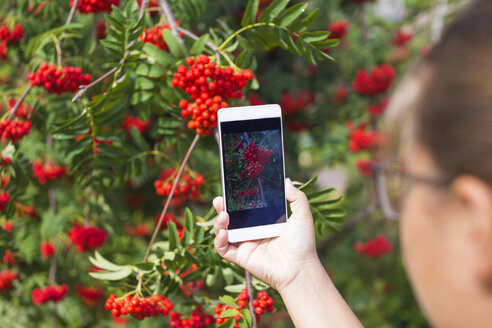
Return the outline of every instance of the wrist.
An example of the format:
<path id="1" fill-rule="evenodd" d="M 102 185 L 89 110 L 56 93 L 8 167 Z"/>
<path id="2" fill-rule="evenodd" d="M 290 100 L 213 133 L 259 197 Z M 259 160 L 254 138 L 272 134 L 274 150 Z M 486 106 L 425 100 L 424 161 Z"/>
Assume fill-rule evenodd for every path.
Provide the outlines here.
<path id="1" fill-rule="evenodd" d="M 316 257 L 307 261 L 301 265 L 301 267 L 295 275 L 293 279 L 282 284 L 278 286 L 277 290 L 283 298 L 291 294 L 295 294 L 304 289 L 308 286 L 321 279 L 325 276 L 327 276 L 327 273 L 320 261 L 318 257 Z"/>

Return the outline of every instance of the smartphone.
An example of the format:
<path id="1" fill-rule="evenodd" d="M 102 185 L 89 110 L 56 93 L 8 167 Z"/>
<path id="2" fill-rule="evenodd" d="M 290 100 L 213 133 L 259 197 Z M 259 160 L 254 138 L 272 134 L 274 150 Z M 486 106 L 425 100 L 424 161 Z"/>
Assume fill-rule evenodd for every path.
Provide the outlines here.
<path id="1" fill-rule="evenodd" d="M 232 243 L 249 240 L 261 239 L 279 236 L 286 223 L 286 205 L 284 180 L 285 174 L 281 109 L 278 104 L 225 108 L 218 110 L 218 127 L 221 163 L 222 182 L 225 208 L 229 215 L 228 240 Z"/>

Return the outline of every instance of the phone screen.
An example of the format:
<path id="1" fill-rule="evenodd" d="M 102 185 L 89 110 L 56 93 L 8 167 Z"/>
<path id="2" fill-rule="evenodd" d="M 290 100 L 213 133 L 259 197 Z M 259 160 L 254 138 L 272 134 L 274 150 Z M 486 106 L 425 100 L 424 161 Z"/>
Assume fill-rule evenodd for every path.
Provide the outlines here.
<path id="1" fill-rule="evenodd" d="M 286 208 L 284 184 L 284 175 L 281 118 L 264 118 L 247 120 L 221 122 L 221 134 L 223 157 L 224 179 L 226 198 L 226 209 L 230 218 L 228 229 L 235 229 L 286 222 Z"/>

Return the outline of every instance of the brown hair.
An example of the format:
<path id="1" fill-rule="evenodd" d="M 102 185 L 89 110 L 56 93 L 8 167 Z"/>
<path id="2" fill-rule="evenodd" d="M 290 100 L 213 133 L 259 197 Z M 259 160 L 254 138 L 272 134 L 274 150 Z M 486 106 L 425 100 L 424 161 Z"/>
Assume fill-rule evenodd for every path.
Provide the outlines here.
<path id="1" fill-rule="evenodd" d="M 386 117 L 388 124 L 403 127 L 404 140 L 410 137 L 429 152 L 436 165 L 446 177 L 454 177 L 461 174 L 473 174 L 492 185 L 492 0 L 481 0 L 475 2 L 450 25 L 440 40 L 429 53 L 404 80 L 395 93 Z"/>

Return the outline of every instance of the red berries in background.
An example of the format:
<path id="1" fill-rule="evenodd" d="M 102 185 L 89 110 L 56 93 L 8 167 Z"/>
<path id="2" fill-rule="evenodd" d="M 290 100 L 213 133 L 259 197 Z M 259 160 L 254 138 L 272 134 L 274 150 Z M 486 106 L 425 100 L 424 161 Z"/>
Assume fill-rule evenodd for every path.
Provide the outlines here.
<path id="1" fill-rule="evenodd" d="M 369 106 L 368 109 L 368 113 L 372 116 L 379 116 L 384 112 L 388 105 L 389 101 L 389 99 L 387 98 L 383 98 L 380 102 Z"/>
<path id="2" fill-rule="evenodd" d="M 333 97 L 332 102 L 335 106 L 339 106 L 345 103 L 346 99 L 348 95 L 348 88 L 341 86 L 337 88 L 335 92 L 335 96 Z"/>
<path id="3" fill-rule="evenodd" d="M 111 294 L 105 304 L 105 308 L 110 311 L 114 317 L 129 314 L 133 317 L 139 320 L 152 316 L 153 317 L 160 315 L 167 316 L 174 306 L 167 298 L 162 295 L 154 295 L 150 297 L 134 297 L 128 296 L 118 299 L 115 294 Z"/>
<path id="4" fill-rule="evenodd" d="M 12 286 L 12 282 L 16 279 L 18 278 L 18 274 L 10 269 L 8 269 L 0 271 L 0 294 L 4 291 L 10 289 Z"/>
<path id="5" fill-rule="evenodd" d="M 248 69 L 236 72 L 230 67 L 223 68 L 216 66 L 215 62 L 211 62 L 208 56 L 197 56 L 196 58 L 190 57 L 185 60 L 189 68 L 185 65 L 178 66 L 177 72 L 173 74 L 173 78 L 171 82 L 172 86 L 179 87 L 192 97 L 195 102 L 191 103 L 184 99 L 180 101 L 179 106 L 182 109 L 181 114 L 184 118 L 189 117 L 192 119 L 188 122 L 188 128 L 195 129 L 198 134 L 209 135 L 211 131 L 217 126 L 217 111 L 221 108 L 228 107 L 227 101 L 231 98 L 240 98 L 244 95 L 241 90 L 249 80 L 253 80 L 253 75 L 252 71 Z"/>
<path id="6" fill-rule="evenodd" d="M 27 103 L 22 103 L 17 109 L 14 116 L 20 119 L 27 120 L 29 119 L 32 113 L 33 109 L 33 107 L 26 104 Z M 9 109 L 8 110 L 9 114 L 11 110 L 15 105 L 17 99 L 11 98 L 7 99 L 7 101 Z"/>
<path id="7" fill-rule="evenodd" d="M 68 285 L 64 284 L 59 286 L 50 285 L 43 288 L 34 288 L 31 293 L 31 297 L 32 301 L 35 305 L 40 305 L 51 301 L 52 302 L 56 303 L 63 299 L 66 295 L 68 291 Z"/>
<path id="8" fill-rule="evenodd" d="M 164 39 L 163 34 L 164 29 L 170 30 L 170 26 L 164 22 L 160 27 L 154 25 L 151 29 L 146 28 L 140 37 L 140 41 L 147 43 L 152 43 L 156 47 L 164 51 L 168 51 L 168 47 Z M 177 19 L 176 23 L 179 27 L 180 21 Z M 183 35 L 181 32 L 180 34 L 182 37 Z"/>
<path id="9" fill-rule="evenodd" d="M 68 233 L 68 236 L 70 240 L 77 248 L 79 252 L 91 251 L 101 246 L 105 242 L 107 234 L 105 230 L 98 228 L 94 226 L 84 226 L 78 222 L 76 222 Z"/>
<path id="10" fill-rule="evenodd" d="M 201 174 L 196 174 L 193 179 L 189 174 L 182 174 L 175 189 L 171 205 L 176 206 L 180 206 L 188 200 L 197 199 L 200 195 L 200 187 L 205 181 Z M 173 168 L 161 171 L 160 178 L 154 182 L 154 186 L 158 195 L 169 196 L 172 188 L 177 171 Z"/>
<path id="11" fill-rule="evenodd" d="M 143 121 L 140 117 L 136 117 L 128 115 L 124 118 L 123 125 L 123 129 L 124 129 L 126 133 L 130 135 L 130 127 L 133 126 L 141 133 L 139 134 L 143 134 L 145 133 L 150 129 L 151 123 L 150 119 L 146 120 L 148 121 Z"/>
<path id="12" fill-rule="evenodd" d="M 174 311 L 170 312 L 169 317 L 169 323 L 170 327 L 175 328 L 207 328 L 216 321 L 213 315 L 203 313 L 202 307 L 199 304 L 191 313 L 189 317 L 186 317 L 179 313 Z"/>
<path id="13" fill-rule="evenodd" d="M 412 32 L 408 30 L 403 30 L 401 29 L 397 31 L 392 41 L 393 44 L 398 47 L 402 47 L 406 45 L 413 37 L 413 33 Z"/>
<path id="14" fill-rule="evenodd" d="M 394 70 L 390 65 L 382 64 L 378 66 L 371 69 L 370 72 L 362 70 L 358 70 L 355 78 L 352 85 L 355 91 L 363 95 L 371 96 L 383 93 L 390 87 L 396 74 Z"/>
<path id="15" fill-rule="evenodd" d="M 393 246 L 392 244 L 385 236 L 380 234 L 375 239 L 366 241 L 366 243 L 356 242 L 353 247 L 361 255 L 363 255 L 369 258 L 373 258 L 382 256 L 390 252 Z"/>
<path id="16" fill-rule="evenodd" d="M 9 220 L 2 223 L 1 228 L 6 231 L 10 233 L 12 233 L 13 229 L 13 224 L 11 220 Z"/>
<path id="17" fill-rule="evenodd" d="M 257 292 L 257 299 L 252 299 L 252 305 L 254 306 L 254 310 L 257 322 L 260 322 L 260 318 L 266 311 L 271 312 L 274 310 L 274 302 L 272 298 L 264 291 Z M 216 323 L 221 324 L 230 318 L 223 318 L 221 315 L 222 311 L 234 309 L 238 311 L 242 309 L 247 307 L 247 303 L 249 299 L 249 297 L 246 289 L 243 289 L 236 299 L 237 308 L 222 304 L 218 304 L 213 311 L 217 314 Z M 236 315 L 232 318 L 236 321 L 235 328 L 240 326 L 236 323 L 242 319 L 240 315 Z"/>
<path id="18" fill-rule="evenodd" d="M 29 133 L 31 126 L 31 121 L 26 121 L 14 120 L 10 121 L 10 120 L 6 118 L 0 121 L 0 132 L 1 140 L 4 142 L 8 140 L 11 140 L 13 144 L 17 143 L 21 139 Z"/>
<path id="19" fill-rule="evenodd" d="M 89 306 L 93 306 L 94 305 L 101 299 L 103 295 L 103 291 L 101 288 L 93 287 L 85 287 L 77 284 L 75 288 L 75 289 L 77 293 L 81 298 L 84 302 L 86 304 Z"/>
<path id="20" fill-rule="evenodd" d="M 77 11 L 81 13 L 92 13 L 109 12 L 112 10 L 111 7 L 113 5 L 118 6 L 120 1 L 121 0 L 80 0 L 77 4 Z M 70 7 L 73 7 L 74 0 L 70 0 Z"/>
<path id="21" fill-rule="evenodd" d="M 178 230 L 184 229 L 183 228 L 183 226 L 179 220 L 171 213 L 166 213 L 164 216 L 163 221 L 161 225 L 160 230 L 164 230 L 167 229 L 167 223 L 169 222 L 173 222 L 175 223 Z M 157 214 L 155 217 L 155 225 L 157 225 L 161 215 L 161 213 L 157 213 Z"/>
<path id="22" fill-rule="evenodd" d="M 357 152 L 365 150 L 374 150 L 382 144 L 385 140 L 384 136 L 380 132 L 372 130 L 370 131 L 366 131 L 366 127 L 363 123 L 358 128 L 351 131 L 349 145 L 349 151 L 353 152 Z"/>
<path id="23" fill-rule="evenodd" d="M 43 63 L 36 72 L 32 72 L 27 75 L 31 86 L 39 86 L 45 88 L 48 93 L 62 94 L 67 92 L 72 93 L 78 90 L 80 86 L 89 84 L 91 80 L 90 74 L 82 74 L 82 69 L 79 67 L 68 66 L 58 70 L 55 65 L 48 65 L 47 63 Z"/>
<path id="24" fill-rule="evenodd" d="M 349 24 L 347 20 L 341 20 L 339 21 L 335 21 L 331 23 L 330 24 L 328 30 L 332 33 L 329 35 L 329 39 L 340 39 L 340 41 L 344 38 L 348 30 L 348 24 Z"/>
<path id="25" fill-rule="evenodd" d="M 33 161 L 33 177 L 38 179 L 39 183 L 43 185 L 47 182 L 53 180 L 58 179 L 64 176 L 67 171 L 66 167 L 56 165 L 52 162 L 47 162 L 43 164 L 38 160 Z"/>
<path id="26" fill-rule="evenodd" d="M 355 166 L 364 177 L 371 177 L 373 176 L 373 172 L 372 169 L 374 165 L 374 161 L 370 160 L 362 159 L 360 159 L 356 161 Z"/>
<path id="27" fill-rule="evenodd" d="M 282 109 L 282 115 L 287 116 L 303 110 L 310 104 L 315 100 L 313 95 L 311 91 L 307 90 L 294 90 L 283 94 L 281 98 L 280 105 Z"/>
<path id="28" fill-rule="evenodd" d="M 4 254 L 3 259 L 4 264 L 6 264 L 15 265 L 17 261 L 18 257 L 17 258 L 17 253 L 6 250 Z"/>
<path id="29" fill-rule="evenodd" d="M 12 42 L 17 42 L 21 40 L 24 34 L 24 30 L 22 25 L 20 24 L 16 24 L 14 28 L 11 31 L 7 25 L 0 26 L 0 39 L 1 41 Z"/>
<path id="30" fill-rule="evenodd" d="M 43 242 L 42 242 L 40 247 L 41 253 L 44 258 L 49 258 L 56 253 L 56 249 L 54 245 L 50 242 L 45 241 Z"/>
<path id="31" fill-rule="evenodd" d="M 7 204 L 11 198 L 9 194 L 6 192 L 2 192 L 0 195 L 0 211 L 4 211 Z"/>

